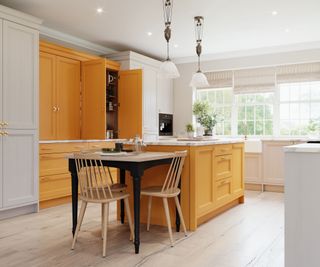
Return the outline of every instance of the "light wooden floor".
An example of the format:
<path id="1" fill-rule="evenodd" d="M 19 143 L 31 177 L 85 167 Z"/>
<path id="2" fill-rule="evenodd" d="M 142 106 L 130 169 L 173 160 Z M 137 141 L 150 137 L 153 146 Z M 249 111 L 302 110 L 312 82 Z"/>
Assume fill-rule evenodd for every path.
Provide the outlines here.
<path id="1" fill-rule="evenodd" d="M 39 266 L 49 267 L 54 266 L 75 266 L 79 267 L 86 266 L 98 267 L 107 266 L 117 267 L 136 266 L 168 267 L 178 266 L 215 267 L 284 267 L 284 210 L 282 193 L 263 193 L 247 191 L 245 204 L 236 207 L 226 212 L 198 228 L 197 232 L 191 233 L 186 239 L 182 233 L 174 233 L 174 238 L 178 241 L 172 249 L 169 244 L 167 229 L 163 227 L 151 226 L 150 232 L 145 232 L 145 225 L 142 226 L 141 241 L 141 252 L 138 256 L 134 254 L 134 247 L 129 241 L 129 230 L 127 225 L 121 225 L 115 221 L 115 205 L 112 209 L 112 221 L 108 231 L 108 249 L 106 258 L 101 258 L 102 244 L 100 228 L 100 207 L 96 205 L 89 205 L 84 219 L 84 223 L 79 236 L 75 251 L 70 251 L 71 241 L 71 209 L 70 204 L 44 210 L 37 214 L 26 215 L 7 220 L 0 221 L 0 266 L 34 267 Z"/>

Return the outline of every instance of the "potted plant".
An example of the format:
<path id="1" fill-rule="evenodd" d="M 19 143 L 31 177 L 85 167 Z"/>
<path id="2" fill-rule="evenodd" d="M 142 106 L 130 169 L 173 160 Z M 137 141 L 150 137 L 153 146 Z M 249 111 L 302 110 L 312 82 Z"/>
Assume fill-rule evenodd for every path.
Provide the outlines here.
<path id="1" fill-rule="evenodd" d="M 185 125 L 186 129 L 186 130 L 188 138 L 193 138 L 194 134 L 194 128 L 192 124 L 190 123 L 189 123 Z"/>
<path id="2" fill-rule="evenodd" d="M 206 136 L 212 136 L 212 131 L 217 122 L 217 115 L 216 113 L 212 111 L 212 107 L 208 101 L 201 101 L 199 100 L 194 103 L 193 108 L 193 113 L 196 117 L 197 121 L 200 125 L 204 127 L 204 131 Z"/>

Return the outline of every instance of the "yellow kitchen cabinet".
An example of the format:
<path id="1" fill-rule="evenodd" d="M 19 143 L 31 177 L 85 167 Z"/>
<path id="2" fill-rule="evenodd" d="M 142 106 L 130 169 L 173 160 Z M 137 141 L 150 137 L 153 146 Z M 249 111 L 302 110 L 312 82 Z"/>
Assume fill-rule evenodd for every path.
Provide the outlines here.
<path id="1" fill-rule="evenodd" d="M 244 201 L 243 172 L 243 143 L 236 143 L 234 144 L 191 145 L 147 145 L 147 151 L 164 151 L 169 152 L 186 150 L 188 152 L 181 177 L 181 190 L 180 201 L 185 222 L 188 229 L 192 230 L 196 230 L 199 225 L 209 220 L 218 214 Z M 141 188 L 153 186 L 162 185 L 169 167 L 169 165 L 163 165 L 146 170 L 142 178 L 141 184 Z M 166 220 L 163 213 L 151 213 L 151 224 L 166 225 Z M 147 223 L 147 200 L 142 197 L 141 206 L 141 222 Z M 174 203 L 169 201 L 169 208 L 172 225 L 175 225 L 175 207 Z M 163 209 L 163 203 L 159 200 L 155 199 L 152 204 L 154 210 L 159 210 Z M 132 178 L 128 172 L 126 175 L 126 182 L 128 185 L 128 192 L 132 192 Z M 224 158 L 221 163 L 221 157 L 226 157 Z M 131 200 L 133 196 L 130 196 Z"/>
<path id="2" fill-rule="evenodd" d="M 111 130 L 114 138 L 131 138 L 138 134 L 142 137 L 142 70 L 119 71 L 119 64 L 105 59 L 99 59 L 95 60 L 82 62 L 82 118 L 81 139 L 103 139 L 107 136 L 106 132 Z"/>
<path id="3" fill-rule="evenodd" d="M 40 140 L 65 140 L 80 139 L 80 61 L 68 58 L 66 58 L 44 52 L 40 52 Z"/>
<path id="4" fill-rule="evenodd" d="M 98 150 L 102 148 L 109 148 L 114 147 L 114 142 L 102 142 L 81 142 L 59 143 L 44 143 L 40 144 L 39 169 L 39 179 L 40 207 L 43 208 L 53 206 L 64 203 L 69 202 L 71 197 L 71 177 L 68 168 L 68 161 L 66 157 L 67 154 L 81 151 Z M 111 168 L 111 173 L 115 181 L 117 177 L 117 169 Z"/>

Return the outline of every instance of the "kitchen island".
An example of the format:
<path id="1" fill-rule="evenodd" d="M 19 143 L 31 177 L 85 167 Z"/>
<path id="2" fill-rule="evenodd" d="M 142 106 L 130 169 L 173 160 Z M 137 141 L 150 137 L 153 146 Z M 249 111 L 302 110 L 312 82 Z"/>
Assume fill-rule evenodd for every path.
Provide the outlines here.
<path id="1" fill-rule="evenodd" d="M 155 142 L 147 142 L 146 151 L 159 151 L 168 152 L 186 150 L 188 153 L 185 163 L 181 179 L 181 196 L 180 201 L 186 225 L 189 230 L 196 230 L 199 225 L 212 218 L 222 212 L 240 203 L 244 203 L 244 145 L 242 139 L 226 139 L 195 141 L 178 141 L 175 139 L 168 139 Z M 156 185 L 162 185 L 169 167 L 169 164 L 152 168 L 145 171 L 141 181 L 141 188 Z M 160 199 L 155 198 L 152 203 L 151 224 L 166 225 L 166 222 L 163 209 L 163 205 Z M 142 197 L 141 202 L 141 223 L 147 222 L 147 198 Z M 175 222 L 176 212 L 173 200 L 170 204 L 170 214 L 173 226 Z M 126 182 L 128 185 L 128 192 L 132 192 L 132 179 L 126 177 Z M 128 172 L 125 176 L 129 176 Z"/>

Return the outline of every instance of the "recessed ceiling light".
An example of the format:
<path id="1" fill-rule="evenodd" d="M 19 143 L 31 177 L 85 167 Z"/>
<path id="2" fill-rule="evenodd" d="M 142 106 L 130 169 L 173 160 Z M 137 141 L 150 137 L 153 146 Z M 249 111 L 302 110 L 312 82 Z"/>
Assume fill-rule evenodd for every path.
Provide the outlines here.
<path id="1" fill-rule="evenodd" d="M 284 30 L 286 31 L 284 32 L 289 33 L 290 31 L 290 29 L 288 28 Z"/>
<path id="2" fill-rule="evenodd" d="M 178 44 L 174 44 L 174 48 L 178 48 L 180 46 Z"/>
<path id="3" fill-rule="evenodd" d="M 152 36 L 153 33 L 151 32 L 147 32 L 148 37 L 149 36 Z"/>
<path id="4" fill-rule="evenodd" d="M 97 13 L 101 14 L 103 12 L 103 8 L 98 8 L 96 9 Z"/>
<path id="5" fill-rule="evenodd" d="M 279 13 L 276 11 L 272 11 L 271 15 L 272 14 L 274 16 L 275 16 Z"/>

